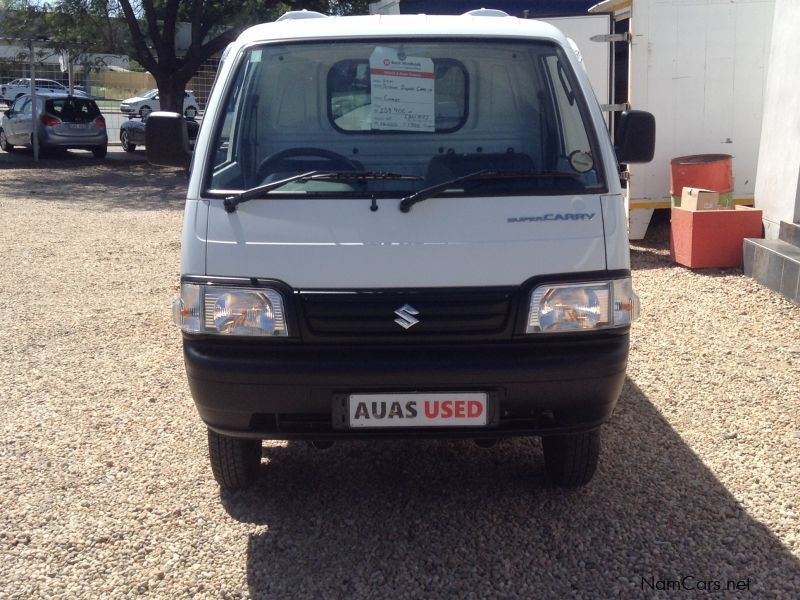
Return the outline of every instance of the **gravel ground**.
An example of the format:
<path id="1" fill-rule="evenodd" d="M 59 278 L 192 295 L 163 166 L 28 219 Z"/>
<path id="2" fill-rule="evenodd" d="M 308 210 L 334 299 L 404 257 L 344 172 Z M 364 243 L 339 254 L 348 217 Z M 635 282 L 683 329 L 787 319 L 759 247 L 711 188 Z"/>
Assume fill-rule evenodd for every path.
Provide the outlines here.
<path id="1" fill-rule="evenodd" d="M 669 263 L 665 223 L 656 224 L 650 239 L 633 247 L 634 277 L 645 311 L 635 328 L 628 380 L 614 418 L 604 429 L 604 456 L 593 484 L 569 494 L 546 483 L 539 441 L 508 441 L 486 451 L 468 442 L 342 443 L 323 453 L 294 442 L 265 445 L 261 482 L 250 492 L 220 495 L 207 464 L 205 430 L 197 416 L 184 378 L 179 333 L 170 323 L 169 305 L 177 290 L 183 175 L 118 158 L 103 164 L 79 154 L 43 163 L 48 169 L 31 171 L 29 157 L 0 154 L 0 301 L 4 316 L 0 333 L 0 481 L 0 598 L 181 598 L 294 597 L 423 598 L 663 596 L 675 580 L 701 590 L 740 582 L 742 596 L 797 598 L 800 593 L 800 309 L 733 270 L 690 271 Z"/>

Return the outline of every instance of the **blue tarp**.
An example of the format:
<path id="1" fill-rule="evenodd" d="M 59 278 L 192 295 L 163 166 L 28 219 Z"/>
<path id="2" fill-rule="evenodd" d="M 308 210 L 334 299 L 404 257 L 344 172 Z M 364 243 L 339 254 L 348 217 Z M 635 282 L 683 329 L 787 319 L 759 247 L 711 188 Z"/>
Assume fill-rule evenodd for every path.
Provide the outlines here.
<path id="1" fill-rule="evenodd" d="M 483 8 L 499 9 L 512 16 L 523 17 L 523 11 L 528 10 L 531 18 L 544 17 L 582 15 L 587 14 L 587 9 L 601 0 L 400 0 L 400 14 L 461 14 L 468 11 Z"/>

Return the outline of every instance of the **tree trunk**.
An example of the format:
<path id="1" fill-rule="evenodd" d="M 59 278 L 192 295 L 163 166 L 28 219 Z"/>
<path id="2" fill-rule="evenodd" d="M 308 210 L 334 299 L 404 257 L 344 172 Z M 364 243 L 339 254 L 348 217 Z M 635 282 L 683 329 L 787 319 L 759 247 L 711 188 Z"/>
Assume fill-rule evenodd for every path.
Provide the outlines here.
<path id="1" fill-rule="evenodd" d="M 184 108 L 183 106 L 185 87 L 188 82 L 181 78 L 177 77 L 175 73 L 169 73 L 160 76 L 156 76 L 156 82 L 158 87 L 159 93 L 160 110 L 174 112 L 183 114 Z"/>

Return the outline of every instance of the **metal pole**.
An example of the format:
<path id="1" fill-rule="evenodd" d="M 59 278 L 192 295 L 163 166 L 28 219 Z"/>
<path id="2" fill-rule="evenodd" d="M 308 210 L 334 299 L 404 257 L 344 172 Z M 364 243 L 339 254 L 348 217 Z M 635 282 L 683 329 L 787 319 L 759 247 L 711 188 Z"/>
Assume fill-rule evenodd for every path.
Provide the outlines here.
<path id="1" fill-rule="evenodd" d="M 66 51 L 67 66 L 69 93 L 70 97 L 74 95 L 74 86 L 73 67 L 73 63 L 71 54 L 69 50 Z"/>
<path id="2" fill-rule="evenodd" d="M 38 163 L 39 157 L 38 122 L 38 116 L 35 79 L 35 59 L 33 38 L 29 42 L 30 57 L 31 93 L 32 136 L 32 144 L 34 157 L 34 161 Z"/>

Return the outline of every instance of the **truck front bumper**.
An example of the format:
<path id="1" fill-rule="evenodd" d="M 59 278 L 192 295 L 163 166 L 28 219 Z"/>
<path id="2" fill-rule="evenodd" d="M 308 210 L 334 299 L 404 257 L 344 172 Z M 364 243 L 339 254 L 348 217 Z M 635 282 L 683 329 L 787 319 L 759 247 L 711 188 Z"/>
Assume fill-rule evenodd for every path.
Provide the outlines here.
<path id="1" fill-rule="evenodd" d="M 626 332 L 571 339 L 454 345 L 359 345 L 257 344 L 185 337 L 184 356 L 191 391 L 201 418 L 212 429 L 227 436 L 269 439 L 323 439 L 393 437 L 500 437 L 578 432 L 596 428 L 611 416 L 624 383 L 630 336 Z M 352 429 L 342 424 L 341 407 L 350 393 L 460 392 L 487 392 L 492 420 L 487 427 L 452 428 Z"/>

